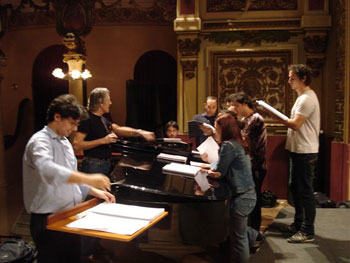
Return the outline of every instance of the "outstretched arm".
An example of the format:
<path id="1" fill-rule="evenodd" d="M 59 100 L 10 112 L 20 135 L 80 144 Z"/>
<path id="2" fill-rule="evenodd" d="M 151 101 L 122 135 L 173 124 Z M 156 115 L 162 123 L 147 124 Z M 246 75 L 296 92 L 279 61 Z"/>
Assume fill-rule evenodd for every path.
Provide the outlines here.
<path id="1" fill-rule="evenodd" d="M 118 124 L 113 123 L 112 125 L 112 129 L 115 134 L 121 137 L 127 137 L 142 136 L 145 140 L 149 141 L 153 141 L 155 140 L 155 136 L 153 132 L 151 132 L 139 129 L 135 129 L 130 127 L 122 126 L 116 125 Z"/>

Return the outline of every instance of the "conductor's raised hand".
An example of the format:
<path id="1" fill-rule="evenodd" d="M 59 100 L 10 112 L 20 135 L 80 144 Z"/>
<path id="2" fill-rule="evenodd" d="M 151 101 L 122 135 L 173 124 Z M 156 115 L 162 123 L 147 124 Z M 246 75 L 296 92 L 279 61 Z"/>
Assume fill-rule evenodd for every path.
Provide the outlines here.
<path id="1" fill-rule="evenodd" d="M 114 195 L 106 191 L 103 191 L 92 187 L 90 190 L 90 194 L 94 196 L 107 202 L 108 203 L 115 203 L 116 201 L 116 199 Z"/>
<path id="2" fill-rule="evenodd" d="M 97 173 L 95 174 L 89 174 L 88 185 L 89 185 L 98 189 L 105 191 L 110 191 L 111 187 L 110 183 L 110 179 L 106 176 L 102 174 Z"/>

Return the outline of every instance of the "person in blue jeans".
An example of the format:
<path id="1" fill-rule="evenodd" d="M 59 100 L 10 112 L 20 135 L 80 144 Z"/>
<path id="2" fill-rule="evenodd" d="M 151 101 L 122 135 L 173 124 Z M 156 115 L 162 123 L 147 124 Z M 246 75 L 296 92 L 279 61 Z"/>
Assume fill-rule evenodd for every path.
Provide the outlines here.
<path id="1" fill-rule="evenodd" d="M 110 96 L 110 92 L 107 88 L 99 87 L 91 91 L 88 102 L 89 118 L 81 122 L 78 128 L 78 132 L 75 134 L 73 146 L 75 151 L 84 151 L 84 159 L 82 165 L 82 171 L 86 173 L 102 173 L 109 176 L 111 169 L 111 155 L 112 151 L 111 144 L 116 142 L 119 137 L 127 137 L 140 136 L 149 141 L 155 140 L 154 133 L 142 130 L 124 126 L 120 126 L 115 123 L 113 123 L 103 116 L 104 114 L 109 113 L 112 102 Z"/>
<path id="2" fill-rule="evenodd" d="M 215 139 L 220 145 L 219 159 L 214 168 L 209 169 L 208 176 L 222 180 L 229 185 L 231 191 L 230 210 L 230 229 L 229 233 L 230 245 L 230 262 L 248 262 L 249 256 L 249 239 L 255 240 L 258 234 L 256 230 L 247 227 L 248 217 L 255 205 L 256 199 L 255 187 L 252 175 L 251 167 L 251 163 L 247 147 L 241 136 L 241 131 L 235 118 L 230 114 L 224 113 L 217 117 L 215 121 Z"/>

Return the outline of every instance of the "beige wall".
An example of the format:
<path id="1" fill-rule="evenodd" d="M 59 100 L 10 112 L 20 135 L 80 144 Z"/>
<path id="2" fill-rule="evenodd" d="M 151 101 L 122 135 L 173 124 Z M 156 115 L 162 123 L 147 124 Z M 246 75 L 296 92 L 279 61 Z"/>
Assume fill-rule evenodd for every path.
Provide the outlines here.
<path id="1" fill-rule="evenodd" d="M 104 86 L 110 88 L 113 103 L 111 113 L 114 121 L 121 124 L 125 123 L 126 115 L 125 84 L 127 79 L 133 79 L 133 74 L 134 66 L 138 58 L 150 50 L 161 50 L 167 52 L 176 59 L 176 36 L 171 26 L 150 27 L 134 26 L 101 26 L 93 28 L 90 34 L 85 38 L 85 42 L 87 51 L 87 68 L 93 73 L 93 78 L 87 81 L 88 88 L 88 92 L 98 86 Z M 4 73 L 4 79 L 2 85 L 2 97 L 4 128 L 4 134 L 13 134 L 15 127 L 17 108 L 20 101 L 25 97 L 32 98 L 31 82 L 32 66 L 37 55 L 44 49 L 49 46 L 62 43 L 62 39 L 56 32 L 54 28 L 45 28 L 43 29 L 34 29 L 18 30 L 6 33 L 2 40 L 0 48 L 4 51 L 8 60 L 8 64 Z M 13 90 L 11 87 L 14 83 L 19 85 L 18 90 Z"/>

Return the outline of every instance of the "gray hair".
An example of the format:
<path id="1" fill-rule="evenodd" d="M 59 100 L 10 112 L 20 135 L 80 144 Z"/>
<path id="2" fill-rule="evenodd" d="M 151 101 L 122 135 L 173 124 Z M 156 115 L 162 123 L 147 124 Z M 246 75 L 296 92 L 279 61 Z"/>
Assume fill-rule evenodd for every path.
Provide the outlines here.
<path id="1" fill-rule="evenodd" d="M 88 101 L 88 106 L 87 106 L 90 111 L 95 111 L 99 108 L 100 104 L 104 102 L 106 98 L 106 95 L 110 93 L 110 92 L 107 88 L 103 87 L 97 87 L 91 91 Z"/>

